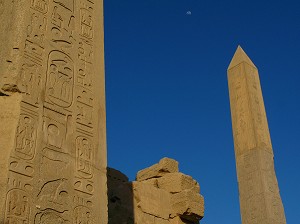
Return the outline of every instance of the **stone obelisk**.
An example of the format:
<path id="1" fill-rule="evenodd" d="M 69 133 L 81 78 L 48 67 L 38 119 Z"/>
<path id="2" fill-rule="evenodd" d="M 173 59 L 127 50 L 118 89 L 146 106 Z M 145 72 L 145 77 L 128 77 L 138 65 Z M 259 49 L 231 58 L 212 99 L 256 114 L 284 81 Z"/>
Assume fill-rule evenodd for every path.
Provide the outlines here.
<path id="1" fill-rule="evenodd" d="M 283 205 L 281 199 L 277 180 L 274 168 L 274 158 L 263 98 L 260 83 L 258 71 L 256 67 L 239 45 L 228 68 L 228 78 L 233 134 L 239 192 L 241 217 L 243 224 L 285 224 L 286 222 Z"/>
<path id="2" fill-rule="evenodd" d="M 107 224 L 106 147 L 104 74 L 103 0 L 0 0 L 0 152 L 0 223 L 45 224 L 69 224 L 74 223 Z"/>

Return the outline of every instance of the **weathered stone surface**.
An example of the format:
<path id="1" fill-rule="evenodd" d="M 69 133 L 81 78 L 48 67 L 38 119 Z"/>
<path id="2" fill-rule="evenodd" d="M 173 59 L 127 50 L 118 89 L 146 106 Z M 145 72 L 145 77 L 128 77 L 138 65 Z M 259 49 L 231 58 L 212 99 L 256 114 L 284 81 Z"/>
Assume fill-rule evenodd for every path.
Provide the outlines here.
<path id="1" fill-rule="evenodd" d="M 140 181 L 126 182 L 127 177 L 120 172 L 110 168 L 108 170 L 108 184 L 109 206 L 109 220 L 108 224 L 130 224 L 133 222 L 137 224 L 196 224 L 203 217 L 204 209 L 204 202 L 203 198 L 199 193 L 199 184 L 191 177 L 178 172 L 178 162 L 167 158 L 167 164 L 170 162 L 172 166 L 166 165 L 166 158 L 163 167 L 174 167 L 174 163 L 176 167 L 168 170 L 176 173 L 166 173 L 160 177 L 155 176 L 149 179 L 145 179 Z M 159 169 L 151 169 L 150 174 L 154 170 L 156 174 Z M 158 163 L 154 166 L 157 167 Z"/>
<path id="2" fill-rule="evenodd" d="M 198 183 L 190 176 L 186 175 L 182 173 L 168 173 L 162 177 L 157 179 L 157 184 L 158 188 L 163 189 L 171 193 L 176 193 L 180 192 L 184 190 L 190 190 L 195 192 L 196 193 L 200 193 L 200 187 Z"/>
<path id="3" fill-rule="evenodd" d="M 171 219 L 170 220 L 170 224 L 194 224 L 199 222 L 191 222 L 183 219 L 178 216 L 175 217 Z"/>
<path id="4" fill-rule="evenodd" d="M 137 224 L 155 224 L 155 216 L 145 213 L 138 209 L 136 210 L 135 211 L 135 216 L 134 223 Z"/>
<path id="5" fill-rule="evenodd" d="M 129 181 L 128 177 L 124 174 L 118 170 L 108 167 L 107 169 L 107 173 L 108 181 L 112 184 L 114 183 L 119 184 L 121 182 L 125 183 Z"/>
<path id="6" fill-rule="evenodd" d="M 156 217 L 154 218 L 155 224 L 170 224 L 170 221 L 168 220 L 163 219 Z"/>
<path id="7" fill-rule="evenodd" d="M 1 121 L 0 128 L 0 150 L 1 154 L 0 161 L 0 211 L 5 211 L 5 205 L 7 190 L 7 182 L 9 173 L 8 170 L 9 170 L 10 154 L 14 147 L 15 135 L 18 125 L 20 112 L 20 108 L 21 94 L 17 93 L 9 97 L 7 96 L 0 96 L 0 123 Z M 0 223 L 4 223 L 0 213 Z"/>
<path id="8" fill-rule="evenodd" d="M 152 166 L 148 168 L 142 170 L 138 172 L 136 180 L 139 181 L 157 177 L 160 177 L 168 173 L 171 173 L 178 172 L 178 162 L 175 160 L 168 158 L 164 158 L 160 160 L 159 163 Z"/>
<path id="9" fill-rule="evenodd" d="M 139 209 L 143 212 L 158 217 L 165 219 L 168 219 L 171 212 L 171 194 L 163 189 L 159 189 L 149 184 L 148 184 L 135 181 L 131 184 L 133 185 L 134 203 L 135 207 Z"/>
<path id="10" fill-rule="evenodd" d="M 119 171 L 108 167 L 107 175 L 108 197 L 108 224 L 118 224 L 122 223 L 129 224 L 134 224 L 134 217 L 133 212 L 134 214 L 133 201 L 133 191 L 131 182 L 128 182 L 128 177 Z"/>
<path id="11" fill-rule="evenodd" d="M 0 105 L 1 109 L 0 116 L 0 223 L 63 223 L 92 223 L 107 224 L 106 147 L 104 76 L 103 11 L 103 0 L 0 0 Z"/>
<path id="12" fill-rule="evenodd" d="M 276 176 L 274 168 L 273 152 L 266 114 L 261 89 L 258 71 L 254 64 L 242 49 L 239 46 L 228 68 L 228 80 L 231 112 L 237 173 L 239 188 L 239 193 L 242 222 L 243 224 L 272 223 L 276 223 L 285 224 L 286 222 L 283 205 L 281 200 Z"/>
<path id="13" fill-rule="evenodd" d="M 152 179 L 147 179 L 140 182 L 145 183 L 151 185 L 158 188 L 158 179 L 160 178 L 150 178 Z"/>
<path id="14" fill-rule="evenodd" d="M 203 218 L 204 214 L 204 201 L 203 197 L 199 194 L 198 194 L 193 191 L 189 190 L 185 190 L 181 192 L 174 194 L 171 195 L 172 211 L 171 217 L 179 216 L 183 218 L 192 222 L 196 222 Z"/>

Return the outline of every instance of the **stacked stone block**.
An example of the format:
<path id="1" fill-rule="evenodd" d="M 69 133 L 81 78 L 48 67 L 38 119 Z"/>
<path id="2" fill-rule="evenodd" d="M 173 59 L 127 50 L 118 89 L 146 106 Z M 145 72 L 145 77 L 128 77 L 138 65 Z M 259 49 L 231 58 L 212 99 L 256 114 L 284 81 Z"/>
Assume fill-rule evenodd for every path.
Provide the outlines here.
<path id="1" fill-rule="evenodd" d="M 109 205 L 109 224 L 123 223 L 128 224 L 132 223 L 137 224 L 189 224 L 198 223 L 204 217 L 204 200 L 202 195 L 200 195 L 200 185 L 191 177 L 179 172 L 178 166 L 178 162 L 172 159 L 167 158 L 163 158 L 156 164 L 138 172 L 136 180 L 131 183 L 125 182 L 120 180 L 118 185 L 114 184 L 108 185 L 110 204 L 119 204 L 117 205 Z M 124 191 L 128 186 L 132 186 L 132 195 L 128 194 L 124 195 L 121 191 Z M 114 175 L 108 176 L 109 183 L 112 181 L 109 179 L 117 179 L 118 174 L 115 170 Z M 131 206 L 133 218 L 131 219 L 128 218 L 128 210 Z M 122 211 L 123 217 L 116 222 L 116 216 L 120 217 L 120 211 Z M 118 203 L 113 199 L 119 198 Z M 127 203 L 131 200 L 131 204 Z"/>

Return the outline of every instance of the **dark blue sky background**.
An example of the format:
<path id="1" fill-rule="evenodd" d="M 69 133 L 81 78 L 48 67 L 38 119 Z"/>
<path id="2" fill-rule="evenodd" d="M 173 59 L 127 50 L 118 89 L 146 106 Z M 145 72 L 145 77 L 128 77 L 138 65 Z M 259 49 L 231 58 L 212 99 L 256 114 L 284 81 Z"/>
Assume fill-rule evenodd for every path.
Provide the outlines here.
<path id="1" fill-rule="evenodd" d="M 201 191 L 205 198 L 205 216 L 201 224 L 240 224 L 239 205 L 227 82 L 227 68 L 238 44 L 240 44 L 258 68 L 260 76 L 275 156 L 275 166 L 288 224 L 298 224 L 300 211 L 300 92 L 300 0 L 272 1 L 212 1 L 190 0 L 105 0 L 105 42 L 108 160 L 109 166 L 120 170 L 128 175 L 133 180 L 137 171 L 158 162 L 163 157 L 170 157 L 179 161 L 181 171 L 192 176 L 200 183 Z M 186 15 L 189 10 L 192 15 Z"/>

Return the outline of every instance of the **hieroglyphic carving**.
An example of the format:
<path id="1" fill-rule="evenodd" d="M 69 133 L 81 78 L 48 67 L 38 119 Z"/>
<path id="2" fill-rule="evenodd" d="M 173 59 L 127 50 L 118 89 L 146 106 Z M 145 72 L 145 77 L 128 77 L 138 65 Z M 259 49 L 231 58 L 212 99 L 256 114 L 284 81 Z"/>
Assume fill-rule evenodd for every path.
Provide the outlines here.
<path id="1" fill-rule="evenodd" d="M 248 221 L 244 223 L 259 223 L 264 220 L 269 219 L 264 215 L 267 213 L 266 209 L 269 209 L 268 213 L 273 216 L 274 220 L 284 220 L 284 217 L 281 212 L 283 209 L 280 199 L 280 195 L 278 189 L 278 185 L 276 177 L 274 170 L 273 158 L 273 154 L 266 149 L 256 149 L 242 155 L 237 158 L 237 163 L 239 186 L 239 193 L 241 201 L 241 209 L 244 211 L 243 218 Z"/>
<path id="2" fill-rule="evenodd" d="M 34 117 L 28 114 L 21 114 L 19 124 L 17 129 L 16 138 L 16 143 L 15 152 L 17 156 L 23 159 L 31 159 L 34 157 L 36 145 L 37 129 L 36 131 L 37 126 L 37 122 Z"/>
<path id="3" fill-rule="evenodd" d="M 92 4 L 89 4 L 89 2 L 83 2 L 82 0 L 82 5 L 80 9 L 80 15 L 81 35 L 86 38 L 91 39 L 93 38 L 93 17 L 93 9 Z"/>
<path id="4" fill-rule="evenodd" d="M 81 39 L 79 42 L 78 52 L 78 56 L 80 60 L 86 62 L 90 64 L 92 63 L 93 55 L 93 46 L 91 44 L 93 43 L 89 40 L 87 40 Z"/>
<path id="5" fill-rule="evenodd" d="M 41 77 L 42 79 L 42 70 L 41 72 L 42 67 L 40 65 L 33 62 L 31 60 L 25 59 L 25 61 L 22 67 L 20 75 L 20 88 L 21 90 L 24 94 L 24 100 L 29 103 L 33 105 L 38 105 L 38 104 L 40 100 L 40 95 L 42 83 Z"/>
<path id="6" fill-rule="evenodd" d="M 27 40 L 29 40 L 35 44 L 37 46 L 44 48 L 45 44 L 45 34 L 47 27 L 47 21 L 46 17 L 43 16 L 38 13 L 33 13 L 31 16 L 31 22 L 28 26 L 27 29 Z"/>
<path id="7" fill-rule="evenodd" d="M 31 6 L 33 9 L 45 14 L 46 12 L 47 14 L 48 8 L 49 0 L 31 0 Z"/>
<path id="8" fill-rule="evenodd" d="M 68 219 L 68 215 L 66 211 L 60 212 L 57 211 L 52 209 L 45 209 L 40 212 L 39 212 L 35 215 L 34 224 L 57 224 L 71 224 L 71 223 Z"/>
<path id="9" fill-rule="evenodd" d="M 44 136 L 44 141 L 47 147 L 51 148 L 59 152 L 64 152 L 65 150 L 63 146 L 65 141 L 66 135 L 66 116 L 62 114 L 60 114 L 52 110 L 44 108 L 44 116 L 43 120 L 44 120 L 43 126 Z"/>
<path id="10" fill-rule="evenodd" d="M 76 140 L 76 169 L 78 173 L 79 176 L 85 178 L 91 178 L 93 174 L 93 169 L 92 165 L 94 160 L 93 159 L 93 146 L 91 141 L 88 137 L 79 136 Z"/>
<path id="11" fill-rule="evenodd" d="M 6 203 L 5 223 L 30 223 L 30 218 L 32 202 L 32 198 L 31 198 L 33 187 L 33 179 L 35 172 L 34 164 L 33 162 L 36 155 L 37 135 L 37 116 L 34 110 L 31 110 L 29 105 L 21 104 L 21 111 L 19 119 L 19 123 L 15 135 L 15 144 L 14 149 L 9 160 L 9 172 L 7 186 L 8 190 L 5 205 Z"/>
<path id="12" fill-rule="evenodd" d="M 271 151 L 272 146 L 268 128 L 268 124 L 267 122 L 265 110 L 261 91 L 260 82 L 257 69 L 253 68 L 249 66 L 245 66 L 245 72 L 247 73 L 248 91 L 249 97 L 249 101 L 251 108 L 253 123 L 256 139 L 256 145 L 261 147 L 265 147 L 269 149 Z"/>
<path id="13" fill-rule="evenodd" d="M 92 87 L 92 77 L 91 77 L 93 73 L 93 69 L 91 64 L 81 60 L 81 61 L 78 62 L 79 66 L 78 67 L 78 71 L 77 80 L 76 84 L 80 85 L 88 89 L 91 89 Z"/>
<path id="14" fill-rule="evenodd" d="M 76 119 L 77 123 L 83 126 L 85 126 L 84 128 L 92 129 L 93 127 L 93 122 L 92 124 L 93 118 L 93 107 L 90 105 L 88 105 L 79 101 L 77 101 L 77 115 Z"/>
<path id="15" fill-rule="evenodd" d="M 74 35 L 75 26 L 74 5 L 74 1 L 72 0 L 54 0 L 54 6 L 51 10 L 51 43 L 50 43 L 54 48 L 58 49 L 65 50 L 73 46 L 75 42 Z"/>
<path id="16" fill-rule="evenodd" d="M 62 179 L 58 179 L 50 180 L 43 184 L 37 196 L 38 198 L 38 200 L 44 200 L 62 205 L 68 202 L 64 199 L 68 198 L 68 193 L 65 187 L 64 186 L 64 182 L 68 180 L 64 178 L 60 178 Z"/>
<path id="17" fill-rule="evenodd" d="M 76 176 L 74 180 L 74 189 L 77 193 L 77 197 L 82 199 L 76 202 L 77 205 L 74 209 L 74 223 L 78 224 L 81 223 L 94 223 L 92 215 L 92 209 L 95 188 L 93 177 L 94 169 L 93 164 L 95 163 L 94 158 L 93 128 L 94 126 L 93 122 L 94 118 L 94 104 L 93 83 L 92 81 L 94 77 L 93 62 L 94 52 L 93 43 L 94 33 L 93 2 L 86 0 L 80 0 L 80 28 L 79 32 L 80 38 L 78 42 L 78 65 L 76 75 L 75 113 L 76 129 Z"/>
<path id="18" fill-rule="evenodd" d="M 74 210 L 74 224 L 90 224 L 94 223 L 93 220 L 92 212 L 90 208 L 86 206 L 76 206 Z"/>
<path id="19" fill-rule="evenodd" d="M 246 91 L 247 81 L 246 77 L 242 75 L 243 69 L 242 67 L 236 67 L 231 70 L 231 74 L 233 78 L 229 80 L 229 88 L 235 90 L 230 93 L 230 98 L 231 108 L 235 108 L 232 112 L 232 116 L 233 132 L 234 136 L 235 152 L 237 156 L 248 150 L 255 147 L 255 134 L 253 129 L 253 125 L 251 121 L 251 115 L 249 105 L 249 101 L 248 92 Z M 235 105 L 239 105 L 238 107 Z"/>
<path id="20" fill-rule="evenodd" d="M 73 79 L 74 74 L 73 73 L 74 69 L 73 62 L 70 57 L 66 54 L 60 51 L 53 51 L 49 53 L 48 68 L 47 75 L 46 92 L 46 96 L 48 100 L 57 105 L 63 107 L 67 107 L 71 106 L 72 102 L 73 94 Z"/>
<path id="21" fill-rule="evenodd" d="M 257 69 L 242 49 L 239 46 L 228 69 L 228 79 L 233 130 L 237 172 L 239 187 L 239 192 L 242 220 L 242 224 L 248 224 L 271 223 L 275 220 L 282 224 L 286 223 L 284 214 L 284 210 L 280 198 L 279 190 L 274 168 L 273 152 L 268 127 L 266 115 L 262 96 L 259 78 Z"/>
<path id="22" fill-rule="evenodd" d="M 29 215 L 30 217 L 31 205 L 30 197 L 25 191 L 18 189 L 12 189 L 7 193 L 6 206 L 5 223 L 15 223 L 30 224 Z"/>
<path id="23" fill-rule="evenodd" d="M 31 178 L 33 177 L 34 171 L 33 164 L 28 163 L 27 161 L 23 161 L 22 159 L 18 159 L 18 158 L 11 157 L 10 162 L 9 170 L 14 173 L 16 174 L 25 176 Z"/>
<path id="24" fill-rule="evenodd" d="M 79 178 L 75 178 L 74 189 L 79 192 L 80 192 L 89 196 L 92 196 L 94 191 L 93 181 L 92 183 L 92 181 Z"/>
<path id="25" fill-rule="evenodd" d="M 20 42 L 15 46 L 9 47 L 12 49 L 8 62 L 12 75 L 17 77 L 15 91 L 22 93 L 20 120 L 15 135 L 8 166 L 8 186 L 4 212 L 7 223 L 42 223 L 46 224 L 61 223 L 83 223 L 90 224 L 95 223 L 93 214 L 97 216 L 95 204 L 99 205 L 97 193 L 100 189 L 95 183 L 99 184 L 99 172 L 95 172 L 100 153 L 96 152 L 99 147 L 97 127 L 98 123 L 99 96 L 94 91 L 95 86 L 99 87 L 99 82 L 95 80 L 95 66 L 99 75 L 99 63 L 95 64 L 95 56 L 101 58 L 98 39 L 103 36 L 99 30 L 99 23 L 94 19 L 96 11 L 98 16 L 102 2 L 87 0 L 28 0 L 28 5 L 21 7 L 20 22 L 17 28 L 21 27 L 20 35 L 15 35 Z M 23 209 L 23 213 L 18 218 L 14 212 L 19 210 L 15 203 L 26 208 L 27 202 L 31 205 L 30 210 Z M 20 202 L 22 193 L 24 201 Z M 97 43 L 93 42 L 97 36 Z"/>

